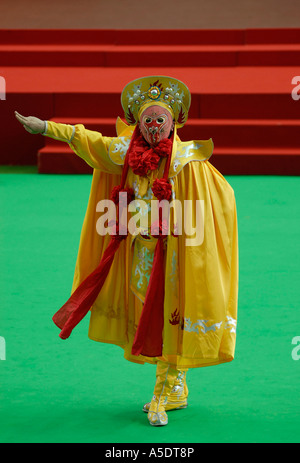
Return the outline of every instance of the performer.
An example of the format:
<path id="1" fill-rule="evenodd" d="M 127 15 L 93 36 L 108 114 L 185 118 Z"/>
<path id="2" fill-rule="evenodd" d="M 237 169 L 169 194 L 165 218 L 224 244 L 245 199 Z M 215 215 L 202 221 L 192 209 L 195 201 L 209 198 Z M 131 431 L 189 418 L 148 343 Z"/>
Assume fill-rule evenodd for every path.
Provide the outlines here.
<path id="1" fill-rule="evenodd" d="M 65 340 L 84 316 L 90 311 L 89 338 L 96 341 L 115 344 L 123 348 L 126 360 L 142 364 L 146 362 L 156 365 L 156 381 L 152 400 L 143 407 L 151 425 L 162 426 L 168 423 L 167 411 L 186 407 L 188 395 L 186 376 L 188 369 L 230 362 L 234 359 L 236 339 L 238 280 L 238 247 L 237 218 L 234 192 L 226 180 L 208 161 L 214 149 L 212 140 L 181 141 L 176 131 L 186 123 L 191 100 L 188 87 L 176 78 L 163 76 L 147 76 L 126 84 L 121 96 L 126 122 L 117 119 L 117 137 L 106 137 L 79 124 L 74 126 L 23 116 L 16 112 L 17 119 L 31 133 L 38 133 L 65 142 L 94 169 L 89 201 L 82 230 L 71 296 L 52 319 L 61 330 L 60 337 Z M 112 204 L 118 209 L 113 217 L 99 213 Z M 164 204 L 167 215 L 155 206 Z"/>

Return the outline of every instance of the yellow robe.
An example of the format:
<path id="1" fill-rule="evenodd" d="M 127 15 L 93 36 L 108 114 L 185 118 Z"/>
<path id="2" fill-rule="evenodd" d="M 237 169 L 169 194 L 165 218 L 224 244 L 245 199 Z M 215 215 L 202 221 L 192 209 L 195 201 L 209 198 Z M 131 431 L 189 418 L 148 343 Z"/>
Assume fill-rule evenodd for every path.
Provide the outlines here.
<path id="1" fill-rule="evenodd" d="M 165 241 L 165 286 L 163 348 L 162 357 L 156 358 L 131 355 L 131 349 L 142 309 L 145 292 L 150 275 L 155 239 L 147 240 L 139 236 L 130 236 L 122 241 L 104 285 L 91 310 L 89 338 L 96 341 L 115 344 L 124 349 L 124 356 L 127 360 L 139 363 L 156 363 L 158 359 L 170 363 L 179 369 L 215 365 L 233 360 L 236 342 L 238 284 L 238 241 L 236 204 L 233 190 L 226 180 L 208 161 L 213 151 L 212 140 L 181 142 L 176 134 L 173 149 L 169 177 L 173 191 L 172 200 L 178 200 L 182 206 L 188 203 L 190 208 L 170 209 L 171 231 L 175 232 L 182 223 L 182 233 L 177 236 L 170 234 Z M 112 188 L 120 183 L 123 163 L 133 130 L 133 126 L 128 126 L 118 119 L 117 124 L 118 137 L 106 137 L 97 132 L 87 130 L 80 124 L 73 126 L 48 121 L 45 135 L 68 143 L 70 147 L 94 169 L 88 205 L 82 229 L 72 291 L 96 268 L 110 239 L 109 234 L 102 236 L 98 234 L 96 227 L 100 214 L 97 210 L 97 204 L 104 199 L 109 199 Z M 161 177 L 164 165 L 165 160 L 147 179 L 135 175 L 129 170 L 127 185 L 134 188 L 136 199 L 143 199 L 148 206 L 152 197 L 151 184 L 156 177 Z M 199 236 L 192 237 L 190 231 L 185 229 L 184 217 L 193 218 L 191 225 L 201 224 Z M 196 212 L 196 204 L 201 205 Z"/>

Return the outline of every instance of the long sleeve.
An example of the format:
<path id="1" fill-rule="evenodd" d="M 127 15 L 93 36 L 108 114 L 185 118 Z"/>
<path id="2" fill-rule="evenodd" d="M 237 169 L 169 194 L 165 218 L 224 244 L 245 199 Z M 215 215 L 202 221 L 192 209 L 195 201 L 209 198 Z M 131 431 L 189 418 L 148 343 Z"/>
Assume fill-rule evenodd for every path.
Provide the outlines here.
<path id="1" fill-rule="evenodd" d="M 44 135 L 59 141 L 66 142 L 75 153 L 94 169 L 98 169 L 104 172 L 112 174 L 121 174 L 122 170 L 122 167 L 113 163 L 108 154 L 110 145 L 113 141 L 113 137 L 106 137 L 98 132 L 86 129 L 82 124 L 72 125 L 58 123 L 51 121 L 46 121 L 46 125 Z"/>

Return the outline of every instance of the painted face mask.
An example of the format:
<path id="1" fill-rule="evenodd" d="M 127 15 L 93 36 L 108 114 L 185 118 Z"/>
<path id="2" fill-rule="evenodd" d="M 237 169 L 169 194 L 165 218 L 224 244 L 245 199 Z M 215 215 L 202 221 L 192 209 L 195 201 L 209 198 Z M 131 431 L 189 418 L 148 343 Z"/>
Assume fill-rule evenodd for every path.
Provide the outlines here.
<path id="1" fill-rule="evenodd" d="M 140 118 L 140 130 L 142 134 L 145 139 L 151 146 L 155 146 L 162 140 L 169 137 L 170 133 L 173 128 L 173 120 L 171 115 L 168 110 L 164 108 L 157 105 L 153 105 L 144 110 Z"/>

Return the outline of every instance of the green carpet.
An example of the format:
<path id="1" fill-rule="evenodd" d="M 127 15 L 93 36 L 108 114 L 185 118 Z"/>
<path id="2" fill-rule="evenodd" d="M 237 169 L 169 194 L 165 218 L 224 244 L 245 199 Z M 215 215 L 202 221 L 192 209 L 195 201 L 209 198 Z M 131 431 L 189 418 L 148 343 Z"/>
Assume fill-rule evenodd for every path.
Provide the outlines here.
<path id="1" fill-rule="evenodd" d="M 300 414 L 299 388 L 300 362 L 292 359 L 293 338 L 300 335 L 299 300 L 299 240 L 300 218 L 299 209 L 300 181 L 299 177 L 227 177 L 236 193 L 239 224 L 240 275 L 239 310 L 236 358 L 232 363 L 214 367 L 190 370 L 188 376 L 190 395 L 188 409 L 169 414 L 169 425 L 161 428 L 152 428 L 140 408 L 152 397 L 156 367 L 150 365 L 140 366 L 126 361 L 120 348 L 91 341 L 87 338 L 88 316 L 76 329 L 68 340 L 62 341 L 51 317 L 70 294 L 81 227 L 88 199 L 91 176 L 62 176 L 40 175 L 30 168 L 3 168 L 0 177 L 0 204 L 1 212 L 0 235 L 0 336 L 5 339 L 6 359 L 0 361 L 0 442 L 130 443 L 137 442 L 161 443 L 270 442 L 299 442 Z"/>

